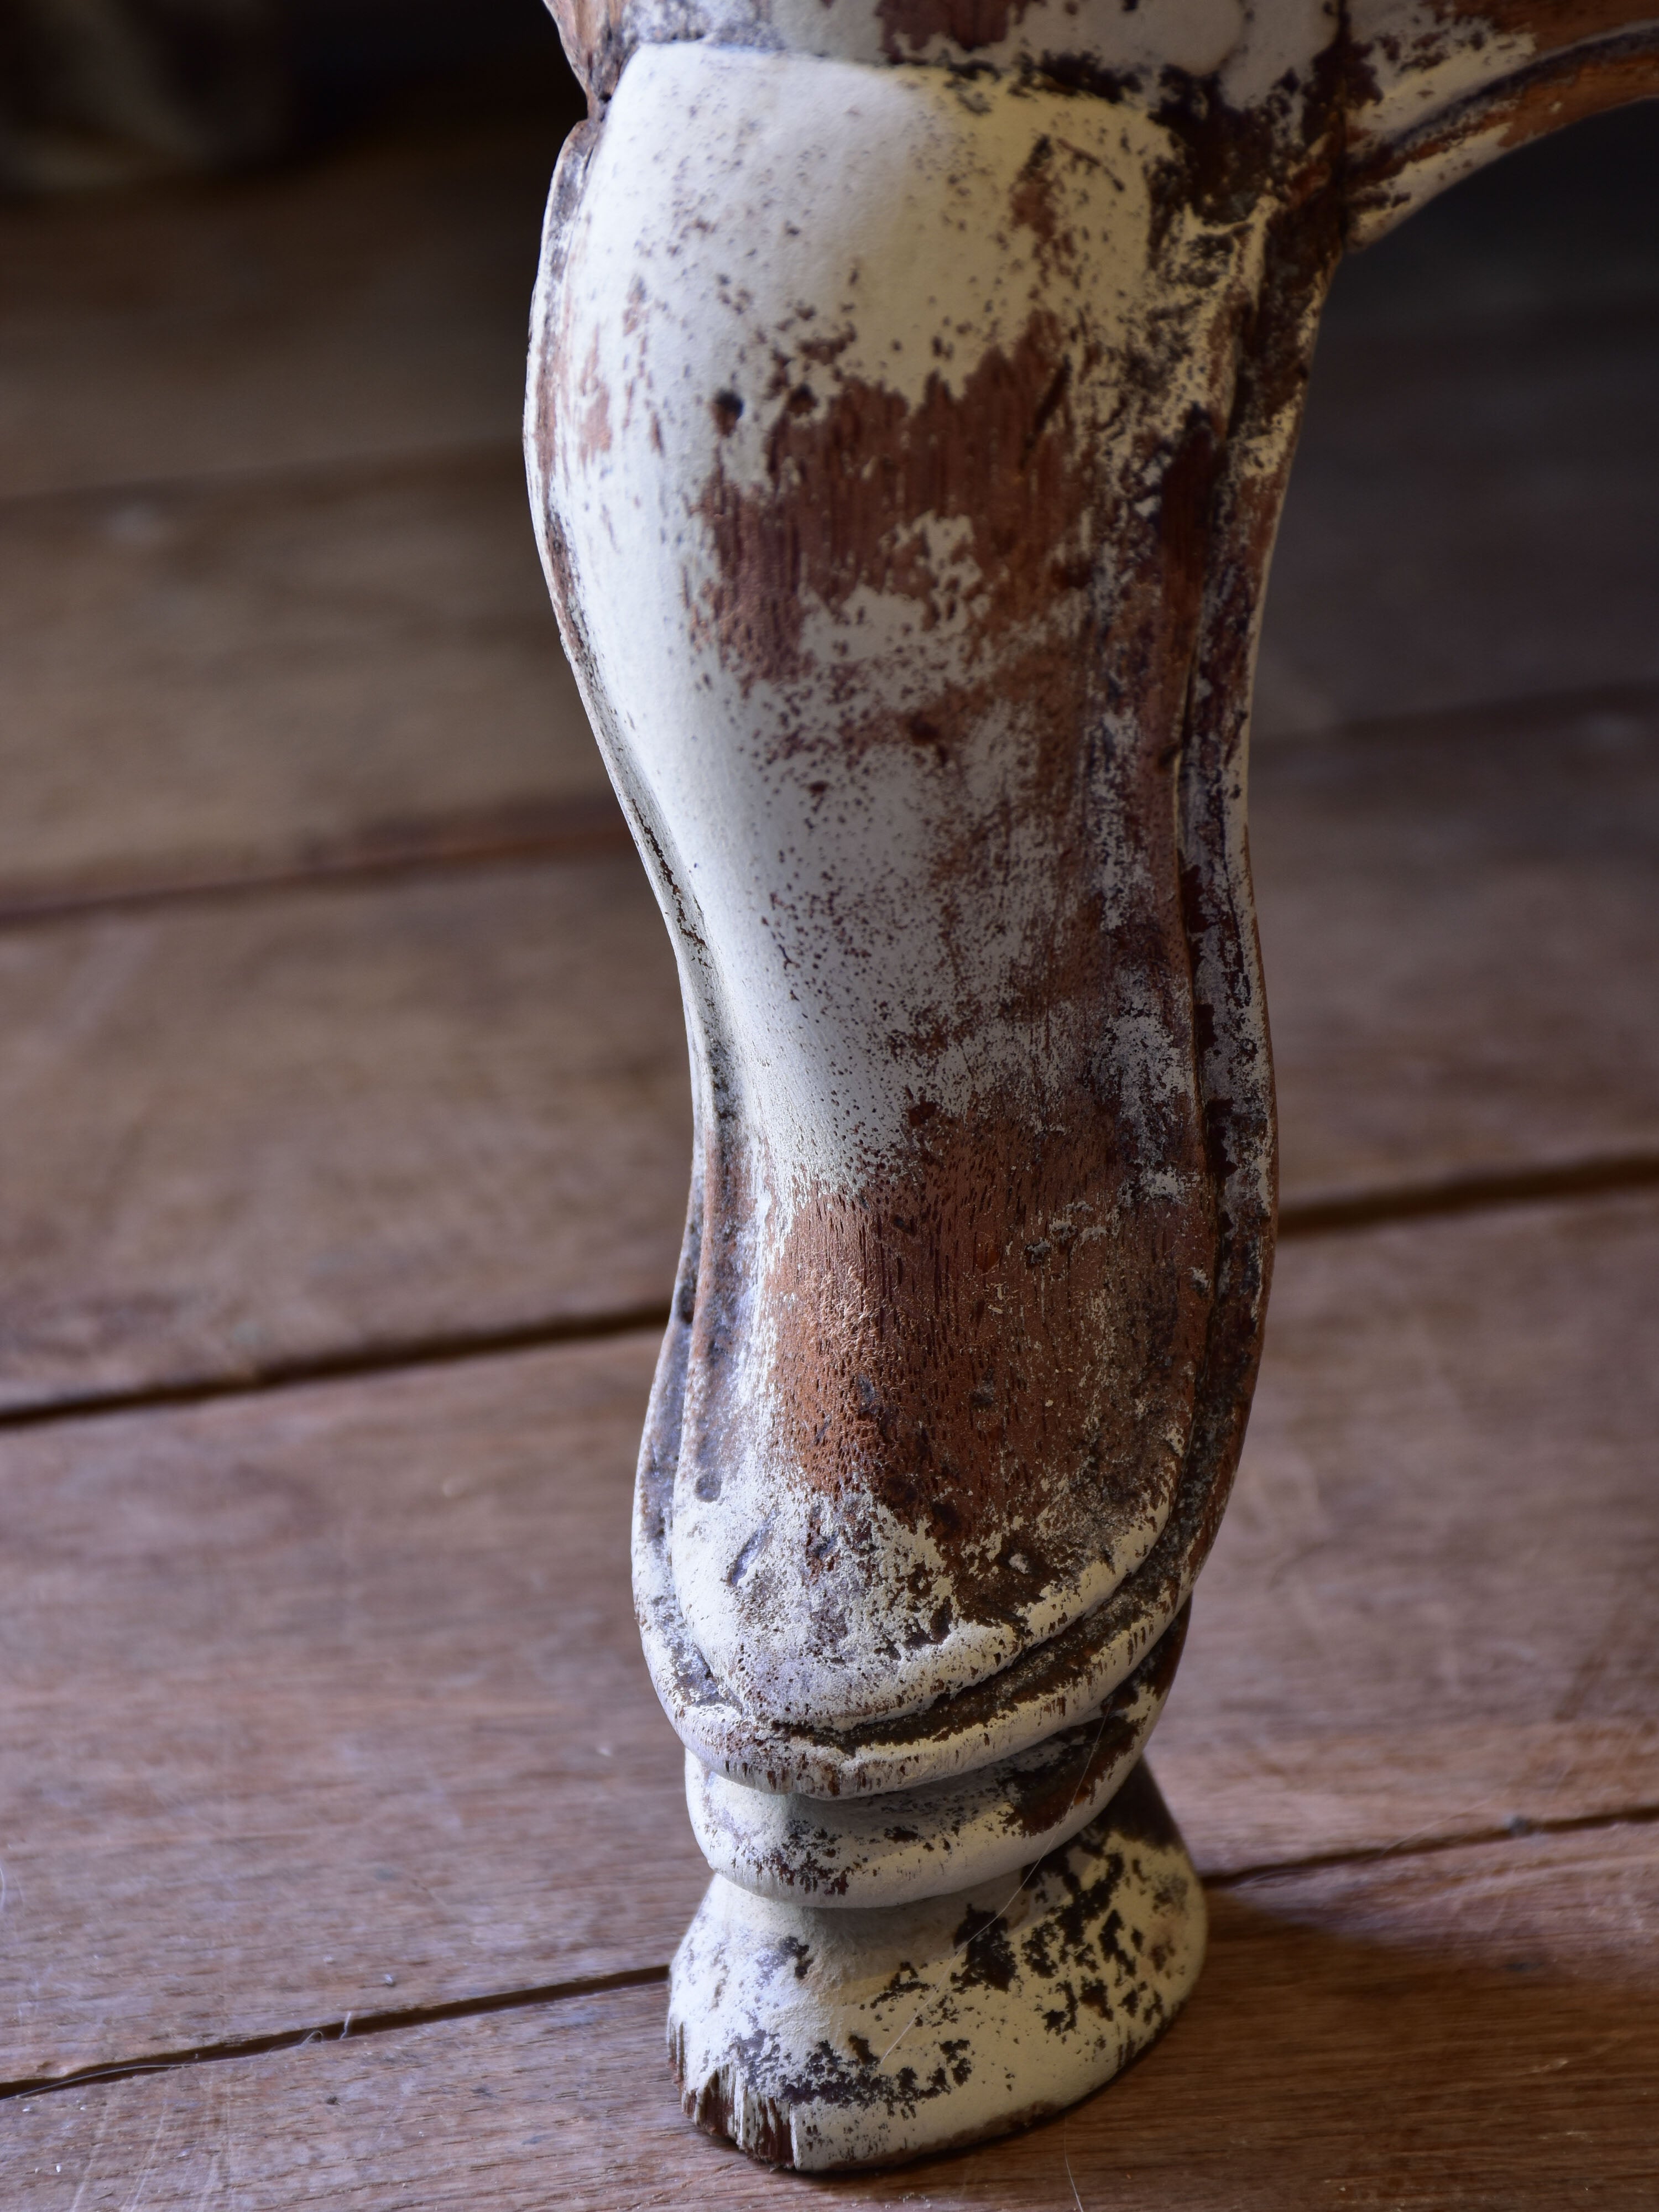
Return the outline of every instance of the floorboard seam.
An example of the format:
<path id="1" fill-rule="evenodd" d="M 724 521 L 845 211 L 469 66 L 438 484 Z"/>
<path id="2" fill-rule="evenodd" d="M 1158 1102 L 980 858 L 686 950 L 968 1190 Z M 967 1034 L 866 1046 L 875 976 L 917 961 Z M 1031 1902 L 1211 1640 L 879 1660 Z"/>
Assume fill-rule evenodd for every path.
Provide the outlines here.
<path id="1" fill-rule="evenodd" d="M 523 1352 L 666 1327 L 672 1308 L 666 1300 L 594 1315 L 550 1318 L 507 1328 L 399 1340 L 243 1370 L 119 1390 L 67 1395 L 0 1410 L 0 1434 L 55 1424 L 108 1418 L 139 1411 L 161 1410 Z M 1659 1155 L 1638 1154 L 1361 1194 L 1288 1206 L 1280 1212 L 1279 1234 L 1284 1240 L 1353 1231 L 1389 1224 L 1501 1211 L 1522 1206 L 1584 1200 L 1659 1187 Z"/>
<path id="2" fill-rule="evenodd" d="M 1638 678 L 1608 684 L 1574 685 L 1555 690 L 1540 690 L 1443 706 L 1425 706 L 1379 716 L 1358 716 L 1303 729 L 1268 730 L 1253 736 L 1253 751 L 1260 757 L 1276 759 L 1296 750 L 1346 744 L 1363 746 L 1436 734 L 1451 746 L 1492 735 L 1494 724 L 1510 727 L 1518 722 L 1534 729 L 1606 712 L 1646 714 L 1659 704 L 1659 684 Z"/>
<path id="3" fill-rule="evenodd" d="M 0 2081 L 0 2102 L 18 2100 L 209 2063 L 279 2054 L 315 2044 L 334 2043 L 552 2004 L 574 1998 L 665 1984 L 671 1970 L 665 1963 L 487 1994 L 422 2007 L 346 2014 L 342 2019 L 271 2033 L 77 2069 L 58 2075 Z M 1206 1891 L 1231 1890 L 1245 1884 L 1322 1870 L 1440 1854 L 1534 1835 L 1552 1835 L 1659 1824 L 1659 1806 L 1638 1806 L 1607 1814 L 1510 1822 L 1486 1831 L 1276 1862 L 1203 1878 Z"/>
<path id="4" fill-rule="evenodd" d="M 62 1423 L 107 1419 L 134 1412 L 185 1407 L 230 1398 L 252 1397 L 315 1385 L 394 1374 L 664 1329 L 670 1317 L 671 1304 L 665 1300 L 596 1314 L 563 1316 L 501 1329 L 404 1340 L 280 1364 L 258 1370 L 188 1379 L 175 1383 L 60 1398 L 0 1411 L 0 1434 Z"/>
<path id="5" fill-rule="evenodd" d="M 95 917 L 256 899 L 332 885 L 346 886 L 620 852 L 633 847 L 626 823 L 609 797 L 596 793 L 555 801 L 524 799 L 540 818 L 537 829 L 518 832 L 479 829 L 464 818 L 415 826 L 390 849 L 375 851 L 371 837 L 314 848 L 269 866 L 240 868 L 231 862 L 162 879 L 60 884 L 0 891 L 0 932 Z M 1555 719 L 1613 708 L 1659 708 L 1659 686 L 1633 684 L 1553 694 L 1340 725 L 1273 740 L 1273 748 L 1366 743 L 1440 724 L 1479 724 L 1497 718 Z M 1348 1207 L 1365 1206 L 1364 1195 L 1287 1209 L 1287 1214 L 1331 1214 L 1331 1226 L 1348 1225 Z M 510 815 L 510 801 L 496 811 Z"/>
<path id="6" fill-rule="evenodd" d="M 1450 1834 L 1408 1838 L 1387 1844 L 1338 1850 L 1279 1861 L 1269 1861 L 1202 1876 L 1207 1890 L 1229 1890 L 1255 1882 L 1297 1876 L 1329 1869 L 1360 1867 L 1435 1856 L 1532 1837 L 1560 1835 L 1659 1824 L 1659 1806 L 1637 1805 L 1604 1813 L 1537 1819 L 1517 1816 L 1504 1822 Z"/>
<path id="7" fill-rule="evenodd" d="M 154 2054 L 142 2059 L 88 2066 L 56 2075 L 0 2082 L 0 2103 L 209 2063 L 282 2053 L 315 2044 L 334 2043 L 563 2002 L 574 1998 L 666 1982 L 669 1968 L 665 1965 L 620 1970 L 614 1973 L 483 1995 L 424 2007 L 348 2013 L 342 2018 L 297 2029 Z"/>
<path id="8" fill-rule="evenodd" d="M 609 799 L 572 801 L 567 808 L 541 810 L 538 826 L 532 830 L 440 837 L 382 850 L 344 848 L 261 870 L 204 874 L 198 878 L 79 889 L 43 887 L 37 891 L 0 893 L 0 932 L 7 933 L 133 915 L 234 904 L 313 891 L 366 887 L 622 855 L 635 849 L 625 821 Z"/>
<path id="9" fill-rule="evenodd" d="M 1462 1215 L 1637 1190 L 1659 1185 L 1659 1152 L 1642 1151 L 1525 1169 L 1479 1171 L 1460 1176 L 1288 1203 L 1281 1207 L 1278 1231 L 1282 1240 L 1345 1232 L 1396 1222 Z"/>

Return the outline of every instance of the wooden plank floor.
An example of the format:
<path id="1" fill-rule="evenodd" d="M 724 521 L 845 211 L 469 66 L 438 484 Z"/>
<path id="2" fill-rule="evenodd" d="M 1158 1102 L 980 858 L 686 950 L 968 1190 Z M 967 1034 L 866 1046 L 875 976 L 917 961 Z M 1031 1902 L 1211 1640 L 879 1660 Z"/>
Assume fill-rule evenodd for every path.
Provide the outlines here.
<path id="1" fill-rule="evenodd" d="M 184 2207 L 772 2205 L 799 2191 L 696 2137 L 678 2118 L 660 2049 L 663 1967 L 701 1887 L 672 1739 L 644 1680 L 626 1588 L 629 1469 L 682 1210 L 688 1121 L 673 968 L 581 723 L 534 566 L 514 444 L 525 308 L 554 132 L 519 115 L 392 127 L 277 178 L 0 214 L 0 1485 L 8 1541 L 0 1559 L 0 2203 L 59 2212 Z M 1188 2015 L 1126 2080 L 1063 2122 L 982 2152 L 814 2193 L 867 2207 L 1648 2207 L 1659 2201 L 1659 1518 L 1651 1441 L 1659 1426 L 1659 450 L 1646 398 L 1659 358 L 1659 246 L 1630 210 L 1659 173 L 1653 123 L 1627 116 L 1496 171 L 1354 266 L 1334 303 L 1265 647 L 1254 831 L 1281 1086 L 1286 1228 L 1251 1440 L 1155 1759 L 1211 1889 L 1212 1954 Z"/>

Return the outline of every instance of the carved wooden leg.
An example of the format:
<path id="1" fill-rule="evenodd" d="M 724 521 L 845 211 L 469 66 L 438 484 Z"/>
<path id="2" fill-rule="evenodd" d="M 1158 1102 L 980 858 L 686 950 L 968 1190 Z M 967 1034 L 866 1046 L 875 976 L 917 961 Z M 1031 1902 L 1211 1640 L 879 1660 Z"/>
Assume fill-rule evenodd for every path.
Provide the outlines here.
<path id="1" fill-rule="evenodd" d="M 565 27 L 605 106 L 560 165 L 538 300 L 528 447 L 549 572 L 567 639 L 679 957 L 694 1073 L 697 1145 L 684 1254 L 641 1462 L 634 1562 L 653 1679 L 687 1747 L 690 1813 L 715 1878 L 673 1969 L 670 2040 L 690 2111 L 761 2157 L 812 2168 L 880 2161 L 987 2134 L 1060 2106 L 1107 2078 L 1174 2014 L 1201 1961 L 1202 1893 L 1139 1757 L 1177 1662 L 1188 1599 L 1226 1500 L 1254 1379 L 1269 1274 L 1274 1184 L 1271 1075 L 1244 848 L 1243 742 L 1255 620 L 1316 318 L 1344 225 L 1343 123 L 1353 70 L 1318 9 L 1095 9 L 1059 58 L 1036 43 L 1040 10 L 983 40 L 994 69 L 900 67 L 895 12 L 842 16 L 715 23 L 734 43 L 651 43 L 653 18 Z M 920 58 L 960 58 L 961 27 L 920 5 L 899 26 Z"/>

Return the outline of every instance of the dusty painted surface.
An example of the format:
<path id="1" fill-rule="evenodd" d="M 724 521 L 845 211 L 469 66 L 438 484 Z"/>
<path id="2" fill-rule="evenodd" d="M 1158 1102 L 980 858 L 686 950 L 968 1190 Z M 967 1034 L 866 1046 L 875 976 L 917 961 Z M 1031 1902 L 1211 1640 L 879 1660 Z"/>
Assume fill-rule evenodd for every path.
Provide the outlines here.
<path id="1" fill-rule="evenodd" d="M 713 1869 L 756 1895 L 834 1908 L 891 1905 L 1008 1875 L 1065 1843 L 1106 1807 L 1139 1756 L 1161 1711 L 1177 1665 L 1187 1625 L 1184 1613 L 1133 1674 L 1109 1698 L 1101 1711 L 1027 1751 L 951 1781 L 881 1796 L 849 1796 L 830 1801 L 757 1790 L 722 1777 L 687 1753 L 687 1794 L 695 1835 Z"/>
<path id="2" fill-rule="evenodd" d="M 1322 0 L 1271 0 L 1271 5 L 1249 5 L 1243 0 L 1146 0 L 1138 7 L 1116 0 L 556 0 L 553 10 L 574 67 L 595 99 L 609 100 L 631 54 L 642 46 L 693 40 L 773 52 L 792 52 L 870 64 L 980 64 L 1004 74 L 1079 64 L 1096 70 L 1150 77 L 1166 69 L 1198 80 L 1213 79 L 1241 112 L 1261 101 L 1277 82 L 1330 41 L 1336 12 Z"/>
<path id="3" fill-rule="evenodd" d="M 1659 9 L 1622 0 L 1352 0 L 1349 14 L 1348 201 L 1350 243 L 1367 244 L 1444 187 L 1518 144 L 1622 102 L 1659 93 Z"/>
<path id="4" fill-rule="evenodd" d="M 1259 108 L 1274 83 L 1329 55 L 1343 76 L 1349 242 L 1365 244 L 1460 177 L 1524 141 L 1624 101 L 1659 94 L 1659 9 L 1636 0 L 550 0 L 568 56 L 597 106 L 609 101 L 629 57 L 642 46 L 694 40 L 891 65 L 927 64 L 1091 85 L 1112 95 L 1190 83 L 1239 118 Z"/>
<path id="5" fill-rule="evenodd" d="M 698 2116 L 764 2157 L 851 2163 L 982 2133 L 1094 2086 L 1135 2046 L 1127 1982 L 1092 2026 L 1030 2040 L 1040 1972 L 957 1989 L 946 1898 L 1058 1850 L 1026 1905 L 1054 1914 L 1112 1823 L 1175 1667 L 1185 1607 L 1223 1511 L 1249 1409 L 1268 1288 L 1275 1188 L 1272 1080 L 1245 840 L 1245 751 L 1256 623 L 1322 297 L 1336 257 L 1504 144 L 1648 87 L 1655 37 L 1611 0 L 1360 0 L 1350 9 L 1225 0 L 584 0 L 560 17 L 595 105 L 555 179 L 535 316 L 526 447 L 546 565 L 568 646 L 676 946 L 690 1040 L 697 1135 L 683 1262 L 641 1457 L 635 1539 L 635 1598 L 653 1680 L 686 1747 L 694 1825 L 718 1877 L 676 1969 L 676 2055 Z M 886 1982 L 915 1944 L 933 1945 L 931 2069 L 901 2091 L 872 2053 Z M 1197 1968 L 1196 1936 L 1153 1978 L 1166 2006 Z M 975 2058 L 959 2080 L 946 2044 L 963 2003 Z"/>
<path id="6" fill-rule="evenodd" d="M 830 1911 L 757 1899 L 717 1875 L 673 1963 L 669 2003 L 669 2050 L 689 2117 L 768 2162 L 811 2171 L 881 2163 L 975 2140 L 1062 2108 L 1109 2079 L 1169 2025 L 1197 1979 L 1206 1933 L 1203 1891 L 1150 1778 L 1139 1769 L 1108 1812 L 1066 1846 L 1017 1877 L 885 1911 Z"/>
<path id="7" fill-rule="evenodd" d="M 1234 1372 L 1216 1401 L 1214 1343 L 1233 1304 L 1259 1310 L 1265 1236 L 1273 1176 L 1259 995 L 1195 1000 L 1181 781 L 1191 676 L 1205 615 L 1205 550 L 1276 204 L 1243 202 L 1168 122 L 1087 95 L 959 84 L 944 75 L 678 46 L 641 53 L 615 97 L 562 251 L 549 481 L 597 714 L 608 726 L 680 950 L 700 1081 L 697 1218 L 642 1481 L 638 1583 L 655 1677 L 692 1749 L 740 1779 L 815 1794 L 886 1788 L 983 1764 L 1098 1707 L 1183 1602 L 1207 1522 L 1194 1509 L 1227 1480 Z M 1041 1651 L 1043 1681 L 987 1724 L 951 1702 Z M 1087 1620 L 1090 1649 L 1053 1684 L 1054 1641 Z M 689 114 L 698 135 L 673 168 L 648 156 Z M 1198 879 L 1238 867 L 1224 832 L 1188 869 Z M 1224 994 L 1250 965 L 1243 944 L 1221 953 Z M 1287 449 L 1295 392 L 1274 417 Z"/>

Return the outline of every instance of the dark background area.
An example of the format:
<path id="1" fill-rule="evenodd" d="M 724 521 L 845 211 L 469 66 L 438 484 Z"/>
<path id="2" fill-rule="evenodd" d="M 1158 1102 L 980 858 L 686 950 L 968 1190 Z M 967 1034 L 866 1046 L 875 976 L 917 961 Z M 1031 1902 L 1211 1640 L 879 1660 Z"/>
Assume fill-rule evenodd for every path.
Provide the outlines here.
<path id="1" fill-rule="evenodd" d="M 0 188 L 24 192 L 94 187 L 173 174 L 234 172 L 301 156 L 398 112 L 505 109 L 533 104 L 573 121 L 585 104 L 563 59 L 550 15 L 532 0 L 8 0 L 0 12 Z"/>

